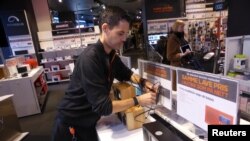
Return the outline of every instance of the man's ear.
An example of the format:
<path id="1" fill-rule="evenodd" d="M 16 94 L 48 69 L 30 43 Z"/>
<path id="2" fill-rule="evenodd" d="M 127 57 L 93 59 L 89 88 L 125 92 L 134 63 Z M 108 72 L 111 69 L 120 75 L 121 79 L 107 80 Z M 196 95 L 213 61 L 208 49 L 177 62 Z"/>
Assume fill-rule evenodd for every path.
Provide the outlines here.
<path id="1" fill-rule="evenodd" d="M 102 24 L 102 30 L 104 33 L 108 33 L 107 32 L 109 28 L 108 24 L 107 23 L 103 23 L 105 24 Z"/>

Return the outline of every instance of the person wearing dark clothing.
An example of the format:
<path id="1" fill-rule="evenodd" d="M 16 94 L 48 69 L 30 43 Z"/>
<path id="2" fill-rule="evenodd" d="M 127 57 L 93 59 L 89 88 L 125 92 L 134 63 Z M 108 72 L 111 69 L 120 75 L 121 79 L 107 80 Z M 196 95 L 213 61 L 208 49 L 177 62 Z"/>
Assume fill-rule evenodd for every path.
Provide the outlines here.
<path id="1" fill-rule="evenodd" d="M 159 54 L 163 56 L 164 49 L 166 46 L 167 40 L 166 42 L 167 38 L 168 37 L 162 36 L 160 36 L 160 38 L 157 42 L 156 46 L 156 50 Z"/>
<path id="2" fill-rule="evenodd" d="M 98 137 L 96 129 L 96 124 L 100 117 L 114 113 L 120 112 L 139 104 L 139 105 L 144 106 L 155 104 L 156 96 L 155 91 L 157 90 L 157 86 L 155 86 L 150 82 L 133 73 L 129 68 L 124 65 L 115 50 L 121 48 L 126 40 L 130 25 L 130 20 L 126 13 L 121 8 L 115 7 L 107 7 L 100 17 L 99 28 L 100 26 L 101 36 L 97 43 L 88 47 L 81 53 L 76 62 L 74 70 L 69 85 L 61 102 L 59 105 L 57 114 L 54 126 L 52 140 L 55 141 L 67 141 L 71 140 L 84 141 L 97 141 Z M 111 101 L 109 94 L 114 78 L 120 81 L 131 81 L 139 84 L 148 90 L 145 94 L 124 100 Z"/>
<path id="3" fill-rule="evenodd" d="M 164 36 L 160 36 L 160 38 L 157 42 L 156 47 L 156 51 L 161 55 L 163 59 L 162 58 L 162 63 L 165 64 L 170 65 L 170 63 L 167 58 L 166 51 L 167 53 L 167 41 L 168 37 Z"/>

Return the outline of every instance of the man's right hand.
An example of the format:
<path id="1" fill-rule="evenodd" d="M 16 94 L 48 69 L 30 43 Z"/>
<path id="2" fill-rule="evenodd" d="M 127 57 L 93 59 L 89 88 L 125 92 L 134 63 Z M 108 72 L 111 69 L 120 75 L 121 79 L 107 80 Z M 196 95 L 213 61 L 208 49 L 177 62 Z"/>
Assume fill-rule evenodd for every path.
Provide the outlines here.
<path id="1" fill-rule="evenodd" d="M 156 104 L 156 93 L 150 92 L 146 93 L 145 93 L 137 97 L 139 104 L 139 105 L 143 106 L 147 106 L 151 105 Z"/>

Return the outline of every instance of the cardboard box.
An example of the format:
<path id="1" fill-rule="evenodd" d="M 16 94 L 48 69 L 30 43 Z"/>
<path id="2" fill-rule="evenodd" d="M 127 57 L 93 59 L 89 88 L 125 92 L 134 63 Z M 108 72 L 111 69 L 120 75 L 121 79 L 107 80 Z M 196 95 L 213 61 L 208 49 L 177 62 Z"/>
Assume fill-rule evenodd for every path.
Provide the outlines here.
<path id="1" fill-rule="evenodd" d="M 119 112 L 118 115 L 119 118 L 127 128 L 129 130 L 138 129 L 136 128 L 141 128 L 145 121 L 145 116 L 143 107 L 139 106 L 134 106 L 122 112 Z M 110 96 L 112 100 L 122 100 L 132 98 L 136 96 L 136 94 L 135 87 L 125 82 L 121 82 L 113 84 L 113 90 L 110 94 L 112 95 L 113 92 L 114 96 L 115 97 Z"/>
<path id="2" fill-rule="evenodd" d="M 10 75 L 7 67 L 3 65 L 0 65 L 0 79 L 4 78 L 8 78 Z"/>
<path id="3" fill-rule="evenodd" d="M 122 121 L 127 128 L 129 130 L 138 129 L 136 128 L 141 128 L 145 121 L 145 116 L 143 107 L 139 106 L 135 106 L 133 107 L 132 107 L 128 109 L 123 112 L 121 112 L 122 118 L 123 116 Z"/>
<path id="4" fill-rule="evenodd" d="M 131 98 L 136 96 L 136 94 L 134 86 L 131 85 L 125 82 L 121 82 L 113 84 L 113 87 L 115 99 L 123 100 L 126 99 Z"/>

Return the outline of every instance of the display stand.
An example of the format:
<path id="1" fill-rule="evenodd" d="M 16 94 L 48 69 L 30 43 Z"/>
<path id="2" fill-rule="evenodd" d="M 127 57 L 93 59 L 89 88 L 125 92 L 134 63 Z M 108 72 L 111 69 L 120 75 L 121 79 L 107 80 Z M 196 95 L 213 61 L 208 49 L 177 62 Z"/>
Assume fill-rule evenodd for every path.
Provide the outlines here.
<path id="1" fill-rule="evenodd" d="M 33 69 L 29 72 L 27 77 L 14 77 L 6 79 L 0 80 L 0 96 L 6 95 L 7 94 L 12 93 L 14 94 L 13 98 L 13 102 L 17 113 L 17 116 L 20 117 L 37 114 L 41 112 L 46 100 L 47 94 L 48 89 L 47 84 L 44 78 L 43 68 L 40 66 L 38 67 Z"/>
<path id="2" fill-rule="evenodd" d="M 172 128 L 181 133 L 185 136 L 192 140 L 206 140 L 207 138 L 208 125 L 228 125 L 245 124 L 249 124 L 249 122 L 243 123 L 238 114 L 239 110 L 239 81 L 231 78 L 219 75 L 186 69 L 182 68 L 174 67 L 169 66 L 144 60 L 138 60 L 139 71 L 141 76 L 154 82 L 160 82 L 161 86 L 165 88 L 170 91 L 171 97 L 167 100 L 165 100 L 159 103 L 160 108 L 155 109 L 155 114 L 159 116 L 158 120 L 160 119 L 166 123 L 170 124 Z M 177 91 L 173 91 L 169 85 L 168 81 L 172 82 L 172 77 L 162 77 L 163 74 L 166 74 L 163 76 L 171 76 L 171 71 L 176 71 L 177 77 Z M 148 136 L 152 136 L 153 133 L 149 133 Z M 147 134 L 149 132 L 144 132 Z"/>
<path id="3" fill-rule="evenodd" d="M 22 132 L 18 120 L 15 110 L 12 100 L 13 95 L 6 95 L 0 97 L 0 140 L 3 141 L 11 140 L 14 141 L 19 141 L 23 139 L 28 133 L 29 132 Z"/>
<path id="4" fill-rule="evenodd" d="M 250 98 L 250 79 L 249 77 L 250 75 L 244 75 L 250 73 L 250 53 L 249 49 L 250 41 L 250 35 L 246 35 L 244 36 L 240 36 L 230 37 L 226 38 L 226 49 L 225 56 L 224 75 L 235 74 L 234 79 L 236 79 L 239 81 L 240 85 L 239 87 L 241 96 L 240 105 L 241 117 L 246 119 L 250 119 L 250 109 L 248 102 Z M 233 65 L 234 61 L 234 56 L 237 54 L 243 54 L 247 56 L 247 60 L 245 64 L 243 64 L 247 66 L 246 67 L 245 69 L 234 69 Z"/>

